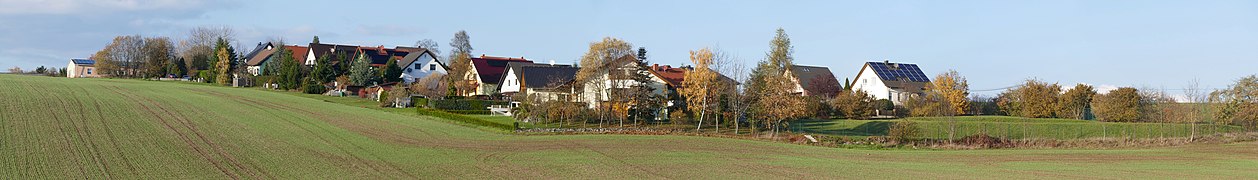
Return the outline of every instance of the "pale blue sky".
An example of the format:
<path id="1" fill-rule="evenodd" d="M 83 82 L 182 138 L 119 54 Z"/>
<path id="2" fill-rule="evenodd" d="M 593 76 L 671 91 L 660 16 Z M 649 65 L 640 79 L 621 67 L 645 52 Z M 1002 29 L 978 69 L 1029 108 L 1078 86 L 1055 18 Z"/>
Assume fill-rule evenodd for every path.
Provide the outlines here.
<path id="1" fill-rule="evenodd" d="M 974 90 L 1008 87 L 1030 77 L 1051 82 L 1180 89 L 1193 79 L 1199 79 L 1206 88 L 1219 88 L 1242 76 L 1258 73 L 1258 1 L 903 1 L 460 1 L 214 1 L 132 0 L 99 2 L 67 0 L 40 2 L 33 0 L 0 0 L 0 46 L 0 67 L 64 66 L 68 58 L 82 58 L 104 46 L 113 36 L 129 34 L 180 36 L 192 26 L 225 25 L 235 28 L 242 46 L 280 36 L 291 43 L 308 43 L 313 35 L 320 35 L 322 42 L 367 45 L 411 45 L 418 39 L 434 39 L 445 47 L 454 32 L 468 30 L 475 53 L 569 63 L 580 57 L 590 43 L 606 36 L 617 37 L 648 49 L 653 63 L 680 65 L 688 63 L 688 51 L 705 47 L 717 47 L 751 64 L 763 58 L 775 28 L 784 28 L 793 40 L 797 64 L 828 66 L 841 80 L 852 77 L 865 61 L 917 62 L 930 76 L 953 68 L 968 78 Z"/>

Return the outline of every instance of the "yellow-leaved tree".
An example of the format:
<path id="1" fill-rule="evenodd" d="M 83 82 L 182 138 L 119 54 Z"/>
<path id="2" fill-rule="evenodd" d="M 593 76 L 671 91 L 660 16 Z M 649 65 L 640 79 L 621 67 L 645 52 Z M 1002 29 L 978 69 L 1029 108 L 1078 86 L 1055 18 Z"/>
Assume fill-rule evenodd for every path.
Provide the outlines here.
<path id="1" fill-rule="evenodd" d="M 936 76 L 934 80 L 928 87 L 928 93 L 936 94 L 940 98 L 947 103 L 949 109 L 955 112 L 950 114 L 964 114 L 970 107 L 968 82 L 965 77 L 961 76 L 956 70 L 949 70 L 948 72 L 942 73 Z"/>
<path id="2" fill-rule="evenodd" d="M 696 129 L 701 129 L 703 121 L 706 117 L 707 110 L 710 109 L 716 100 L 716 94 L 712 89 L 717 86 L 717 76 L 715 72 L 709 68 L 714 58 L 713 52 L 708 48 L 704 48 L 699 50 L 690 51 L 690 61 L 696 65 L 693 70 L 686 72 L 683 82 L 682 94 L 686 101 L 687 107 L 691 112 L 699 112 L 698 124 Z"/>

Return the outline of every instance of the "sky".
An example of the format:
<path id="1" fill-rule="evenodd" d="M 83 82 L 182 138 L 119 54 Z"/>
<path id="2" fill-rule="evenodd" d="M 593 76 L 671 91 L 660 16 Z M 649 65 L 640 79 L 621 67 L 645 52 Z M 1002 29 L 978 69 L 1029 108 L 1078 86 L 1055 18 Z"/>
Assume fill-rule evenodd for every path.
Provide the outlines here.
<path id="1" fill-rule="evenodd" d="M 324 43 L 351 44 L 367 46 L 410 46 L 422 39 L 436 40 L 444 51 L 455 31 L 467 30 L 476 55 L 523 57 L 542 62 L 574 63 L 588 48 L 589 44 L 606 37 L 619 38 L 648 50 L 651 63 L 678 65 L 689 64 L 689 51 L 711 46 L 730 55 L 737 61 L 752 65 L 764 58 L 775 30 L 782 27 L 793 41 L 795 64 L 829 67 L 840 81 L 853 77 L 865 61 L 887 61 L 918 64 L 930 76 L 954 69 L 967 78 L 974 95 L 991 95 L 1031 78 L 1071 86 L 1080 82 L 1097 86 L 1101 91 L 1126 86 L 1179 92 L 1196 79 L 1202 89 L 1223 88 L 1242 77 L 1258 73 L 1258 1 L 1173 1 L 1137 0 L 1077 1 L 1062 0 L 990 1 L 678 1 L 674 0 L 604 1 L 369 1 L 329 1 L 95 0 L 0 0 L 0 50 L 0 67 L 6 67 L 65 66 L 70 58 L 86 58 L 119 35 L 168 36 L 180 40 L 191 28 L 203 26 L 226 26 L 236 31 L 238 46 L 251 48 L 259 42 L 276 39 L 305 44 L 317 34 Z"/>

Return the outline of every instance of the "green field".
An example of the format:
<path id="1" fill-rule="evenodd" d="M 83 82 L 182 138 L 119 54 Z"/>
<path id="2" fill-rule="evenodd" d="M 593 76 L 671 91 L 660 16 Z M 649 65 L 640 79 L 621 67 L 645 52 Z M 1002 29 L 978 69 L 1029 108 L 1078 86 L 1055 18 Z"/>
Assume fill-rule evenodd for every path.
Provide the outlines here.
<path id="1" fill-rule="evenodd" d="M 919 117 L 904 119 L 916 122 L 922 133 L 920 138 L 939 139 L 948 139 L 951 133 L 956 138 L 982 133 L 997 137 L 1013 139 L 1069 139 L 1092 138 L 1151 138 L 1199 136 L 1210 134 L 1243 131 L 1239 126 L 1199 124 L 1195 126 L 1190 124 L 1158 123 L 1132 123 L 1100 122 L 1085 120 L 1038 118 L 1026 118 L 1002 116 L 961 116 L 957 117 Z M 888 128 L 891 124 L 900 120 L 803 120 L 796 122 L 794 130 L 800 132 L 860 138 L 871 136 L 886 136 Z"/>
<path id="2" fill-rule="evenodd" d="M 732 139 L 672 136 L 593 135 L 522 136 L 452 124 L 448 121 L 341 104 L 303 96 L 249 89 L 135 80 L 83 79 L 0 75 L 0 176 L 4 179 L 345 179 L 681 179 L 861 179 L 870 178 L 921 179 L 1095 178 L 1150 179 L 1258 179 L 1258 142 L 1145 149 L 1088 150 L 854 150 Z"/>

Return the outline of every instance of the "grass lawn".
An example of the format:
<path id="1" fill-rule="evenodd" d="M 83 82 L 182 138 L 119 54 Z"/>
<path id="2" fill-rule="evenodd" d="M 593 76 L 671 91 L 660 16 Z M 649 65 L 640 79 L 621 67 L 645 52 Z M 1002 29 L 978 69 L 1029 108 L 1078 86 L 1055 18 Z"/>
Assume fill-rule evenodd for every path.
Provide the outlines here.
<path id="1" fill-rule="evenodd" d="M 1221 145 L 1196 145 L 1168 148 L 1103 150 L 852 150 L 733 139 L 675 136 L 601 135 L 519 136 L 455 124 L 448 120 L 412 115 L 397 111 L 332 103 L 317 97 L 251 89 L 133 80 L 103 79 L 77 79 L 8 75 L 0 75 L 0 177 L 7 179 L 463 179 L 860 179 L 875 178 L 990 179 L 1065 178 L 1080 179 L 1111 178 L 1250 179 L 1258 177 L 1258 143 L 1251 142 Z"/>
<path id="2" fill-rule="evenodd" d="M 955 138 L 981 133 L 985 133 L 994 136 L 1015 139 L 1028 138 L 1069 139 L 1105 137 L 1151 138 L 1156 137 L 1187 137 L 1193 134 L 1195 128 L 1197 135 L 1241 131 L 1241 127 L 1224 125 L 1200 125 L 1194 126 L 1189 124 L 1133 123 L 1100 122 L 1085 120 L 1043 118 L 1027 118 L 1003 116 L 961 116 L 957 117 L 918 117 L 905 119 L 917 123 L 922 132 L 923 138 L 945 139 L 949 138 L 950 130 L 955 130 Z M 885 136 L 890 125 L 899 120 L 802 120 L 795 123 L 795 130 L 801 132 L 860 138 L 871 136 Z"/>

